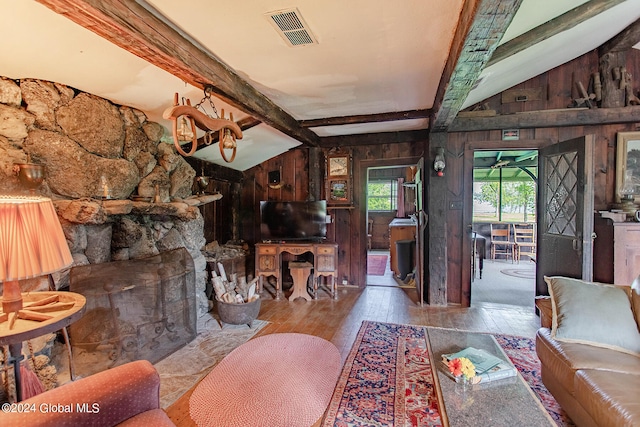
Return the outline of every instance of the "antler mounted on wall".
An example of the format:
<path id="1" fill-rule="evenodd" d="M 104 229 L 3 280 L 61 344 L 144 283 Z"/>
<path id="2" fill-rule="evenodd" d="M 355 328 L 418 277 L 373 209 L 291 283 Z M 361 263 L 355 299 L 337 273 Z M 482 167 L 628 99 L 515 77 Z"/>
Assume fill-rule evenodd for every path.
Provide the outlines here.
<path id="1" fill-rule="evenodd" d="M 224 118 L 224 110 L 222 110 L 222 117 L 212 117 L 202 112 L 198 108 L 206 98 L 209 100 L 217 116 L 217 112 L 210 98 L 210 93 L 205 86 L 205 96 L 201 102 L 195 106 L 191 106 L 190 100 L 186 99 L 186 104 L 180 105 L 178 101 L 178 92 L 174 96 L 174 105 L 164 111 L 163 116 L 166 119 L 171 119 L 173 123 L 172 129 L 174 144 L 178 152 L 184 156 L 188 157 L 194 154 L 197 148 L 197 142 L 196 127 L 205 131 L 205 143 L 208 145 L 213 142 L 212 132 L 219 132 L 219 142 L 220 152 L 224 160 L 230 164 L 235 158 L 237 148 L 236 139 L 242 139 L 243 136 L 240 128 L 233 120 L 233 115 L 231 112 L 229 120 Z M 191 141 L 191 148 L 188 153 L 183 150 L 180 142 Z M 225 153 L 226 149 L 233 150 L 230 160 Z"/>

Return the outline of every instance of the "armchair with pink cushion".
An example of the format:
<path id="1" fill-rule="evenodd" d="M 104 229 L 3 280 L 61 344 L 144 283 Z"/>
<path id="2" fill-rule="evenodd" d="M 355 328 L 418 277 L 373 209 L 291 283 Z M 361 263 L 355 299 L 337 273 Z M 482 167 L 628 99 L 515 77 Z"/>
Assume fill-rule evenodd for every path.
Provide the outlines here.
<path id="1" fill-rule="evenodd" d="M 0 413 L 0 426 L 55 426 L 175 426 L 160 407 L 159 391 L 160 387 L 160 378 L 152 364 L 145 360 L 141 360 L 122 365 L 58 387 L 16 404 L 10 404 L 9 408 L 16 412 L 5 412 L 6 405 Z"/>

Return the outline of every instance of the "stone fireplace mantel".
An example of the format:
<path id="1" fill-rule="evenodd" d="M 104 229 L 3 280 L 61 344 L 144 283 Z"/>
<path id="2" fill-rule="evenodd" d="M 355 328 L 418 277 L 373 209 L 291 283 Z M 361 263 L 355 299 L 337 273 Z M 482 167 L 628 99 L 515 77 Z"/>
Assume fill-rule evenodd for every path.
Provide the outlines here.
<path id="1" fill-rule="evenodd" d="M 206 195 L 194 196 L 187 199 L 182 199 L 167 203 L 159 203 L 125 200 L 100 200 L 89 198 L 70 200 L 55 200 L 54 205 L 59 216 L 70 222 L 78 224 L 103 224 L 110 221 L 111 216 L 135 214 L 136 215 L 148 215 L 169 216 L 184 220 L 193 220 L 198 218 L 198 206 L 213 202 L 222 198 L 220 194 Z"/>

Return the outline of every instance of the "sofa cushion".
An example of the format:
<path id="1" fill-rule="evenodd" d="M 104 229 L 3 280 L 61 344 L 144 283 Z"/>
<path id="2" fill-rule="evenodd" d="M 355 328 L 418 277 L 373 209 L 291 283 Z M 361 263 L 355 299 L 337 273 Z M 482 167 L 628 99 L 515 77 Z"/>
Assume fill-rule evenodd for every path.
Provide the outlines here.
<path id="1" fill-rule="evenodd" d="M 580 369 L 597 369 L 640 376 L 640 358 L 630 354 L 599 347 L 570 342 L 563 342 L 552 339 L 550 328 L 540 328 L 536 335 L 536 352 L 545 369 L 570 393 L 574 392 L 575 372 Z"/>
<path id="2" fill-rule="evenodd" d="M 561 341 L 588 344 L 633 354 L 640 355 L 640 336 L 631 307 L 631 303 L 628 295 L 624 290 L 613 285 L 607 285 L 563 277 L 545 277 L 552 300 L 552 337 Z"/>
<path id="3" fill-rule="evenodd" d="M 575 398 L 596 423 L 600 426 L 614 426 L 618 427 L 629 426 L 637 426 L 640 419 L 640 403 L 637 398 L 640 393 L 640 376 L 603 370 L 581 370 L 576 373 L 575 390 Z"/>

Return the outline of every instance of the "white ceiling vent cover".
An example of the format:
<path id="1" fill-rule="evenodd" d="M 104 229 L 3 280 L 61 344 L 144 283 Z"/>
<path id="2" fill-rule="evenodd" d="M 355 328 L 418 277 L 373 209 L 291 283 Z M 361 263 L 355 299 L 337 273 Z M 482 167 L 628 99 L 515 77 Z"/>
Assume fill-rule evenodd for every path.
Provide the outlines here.
<path id="1" fill-rule="evenodd" d="M 274 27 L 278 33 L 285 41 L 289 46 L 294 47 L 318 44 L 317 40 L 304 20 L 296 7 L 291 9 L 281 10 L 266 13 L 265 16 Z"/>

